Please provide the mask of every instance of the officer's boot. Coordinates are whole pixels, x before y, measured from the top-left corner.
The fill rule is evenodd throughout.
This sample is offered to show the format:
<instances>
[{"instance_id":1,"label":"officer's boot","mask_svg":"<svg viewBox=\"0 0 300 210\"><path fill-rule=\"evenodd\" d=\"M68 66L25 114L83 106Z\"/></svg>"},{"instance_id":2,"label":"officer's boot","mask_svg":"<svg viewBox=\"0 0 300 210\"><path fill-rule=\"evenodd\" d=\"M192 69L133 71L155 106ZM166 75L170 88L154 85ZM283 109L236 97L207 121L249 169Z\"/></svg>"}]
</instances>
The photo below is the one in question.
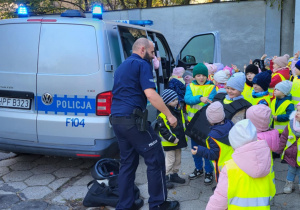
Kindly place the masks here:
<instances>
[{"instance_id":1,"label":"officer's boot","mask_svg":"<svg viewBox=\"0 0 300 210\"><path fill-rule=\"evenodd\" d=\"M170 178L169 175L166 175L166 185L167 189L172 189L174 186L174 184L170 182Z\"/></svg>"},{"instance_id":2,"label":"officer's boot","mask_svg":"<svg viewBox=\"0 0 300 210\"><path fill-rule=\"evenodd\" d=\"M179 176L177 173L172 173L174 174L170 174L170 181L175 183L184 184L185 183L185 179L184 179L180 177Z\"/></svg>"},{"instance_id":3,"label":"officer's boot","mask_svg":"<svg viewBox=\"0 0 300 210\"><path fill-rule=\"evenodd\" d=\"M178 201L164 201L161 205L157 206L160 207L157 209L162 210L178 210L180 206L180 205Z\"/></svg>"}]
</instances>

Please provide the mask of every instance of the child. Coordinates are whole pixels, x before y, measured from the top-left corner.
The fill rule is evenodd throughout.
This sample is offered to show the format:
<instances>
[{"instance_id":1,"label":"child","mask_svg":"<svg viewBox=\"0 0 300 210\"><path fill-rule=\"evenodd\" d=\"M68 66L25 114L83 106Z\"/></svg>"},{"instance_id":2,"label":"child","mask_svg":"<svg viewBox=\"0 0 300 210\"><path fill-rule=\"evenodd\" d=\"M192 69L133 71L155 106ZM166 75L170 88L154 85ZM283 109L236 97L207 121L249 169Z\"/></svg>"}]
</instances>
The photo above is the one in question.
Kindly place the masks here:
<instances>
[{"instance_id":1,"label":"child","mask_svg":"<svg viewBox=\"0 0 300 210\"><path fill-rule=\"evenodd\" d=\"M249 119L245 119L235 124L229 133L229 141L234 150L232 157L233 158L226 162L220 174L219 181L213 195L211 196L205 210L226 209L257 209L270 209L270 201L276 192L275 185L271 173L271 159L270 150L265 140L257 141L257 136L256 129Z\"/></svg>"},{"instance_id":2,"label":"child","mask_svg":"<svg viewBox=\"0 0 300 210\"><path fill-rule=\"evenodd\" d=\"M272 75L271 81L269 87L269 94L272 101L275 97L273 94L275 85L282 81L287 80L289 80L290 75L290 71L288 67L287 68L289 57L291 57L287 54L283 55L285 56L277 57L275 56L271 62L270 63L270 68L273 74Z\"/></svg>"},{"instance_id":3,"label":"child","mask_svg":"<svg viewBox=\"0 0 300 210\"><path fill-rule=\"evenodd\" d=\"M254 77L252 83L253 83L253 87L252 96L253 97L252 101L252 105L260 104L264 104L268 106L270 106L270 98L268 90L270 82L271 82L271 73L268 69L268 71L265 71L258 74Z\"/></svg>"},{"instance_id":4,"label":"child","mask_svg":"<svg viewBox=\"0 0 300 210\"><path fill-rule=\"evenodd\" d=\"M273 118L272 124L274 128L278 130L280 134L281 134L288 123L290 114L294 111L294 105L291 101L290 90L291 92L291 82L287 80L286 80L279 83L275 86L274 94L275 98L271 103L271 107Z\"/></svg>"},{"instance_id":5,"label":"child","mask_svg":"<svg viewBox=\"0 0 300 210\"><path fill-rule=\"evenodd\" d=\"M177 117L177 125L175 129L169 126L166 116L162 113L158 114L157 121L159 128L159 133L161 137L162 141L162 145L164 149L165 153L166 175L166 180L168 184L167 187L172 189L173 185L168 182L185 183L185 179L179 177L178 173L181 163L181 148L187 147L187 139L185 135L185 121L183 115L182 109L177 109L178 105L178 97L175 91L169 89L165 89L162 94L162 97L165 103L171 112L173 116Z\"/></svg>"},{"instance_id":6,"label":"child","mask_svg":"<svg viewBox=\"0 0 300 210\"><path fill-rule=\"evenodd\" d=\"M191 72L188 70L186 70L182 77L183 77L184 81L185 81L185 85L186 87L194 80L192 72Z\"/></svg>"},{"instance_id":7,"label":"child","mask_svg":"<svg viewBox=\"0 0 300 210\"><path fill-rule=\"evenodd\" d=\"M254 125L256 127L257 133L257 139L260 140L266 140L270 149L274 152L278 151L279 139L279 134L278 130L270 128L271 116L271 109L263 104L259 104L257 105L252 106L247 110L246 114L246 118L251 120L251 121Z\"/></svg>"},{"instance_id":8,"label":"child","mask_svg":"<svg viewBox=\"0 0 300 210\"><path fill-rule=\"evenodd\" d=\"M244 99L251 103L252 103L252 99L253 83L252 83L254 76L258 74L259 72L259 70L257 66L253 64L251 64L247 66L245 70L246 78L246 82L242 94L244 97Z\"/></svg>"},{"instance_id":9,"label":"child","mask_svg":"<svg viewBox=\"0 0 300 210\"><path fill-rule=\"evenodd\" d=\"M297 106L297 111L293 112L290 117L291 119L287 126L285 128L280 137L280 141L279 148L277 152L278 154L282 153L282 157L281 158L285 160L288 164L289 165L288 170L286 181L286 183L283 190L284 193L291 193L294 188L294 183L293 183L296 176L297 175L298 175L299 181L299 190L300 188L300 150L299 146L300 142L299 138L300 136L300 103L298 103Z\"/></svg>"},{"instance_id":10,"label":"child","mask_svg":"<svg viewBox=\"0 0 300 210\"><path fill-rule=\"evenodd\" d=\"M213 65L215 64L204 63L208 69L208 74L209 72L208 79L209 81L214 82L214 75L217 70L217 66Z\"/></svg>"},{"instance_id":11,"label":"child","mask_svg":"<svg viewBox=\"0 0 300 210\"><path fill-rule=\"evenodd\" d=\"M218 182L219 174L224 164L227 160L231 159L231 155L233 152L233 150L229 143L228 136L230 130L234 125L232 121L225 119L225 114L223 106L218 100L209 105L206 111L206 115L207 119L211 126L210 131L206 140L207 148L202 146L195 146L191 150L192 154L198 156L203 157L212 161L214 165L216 182Z\"/></svg>"},{"instance_id":12,"label":"child","mask_svg":"<svg viewBox=\"0 0 300 210\"><path fill-rule=\"evenodd\" d=\"M185 86L185 82L183 78L182 77L185 71L186 70L182 67L177 67L173 69L173 72L168 83L168 89L174 90L177 94L178 96L178 100L181 108L185 107L184 106L184 97L186 88Z\"/></svg>"},{"instance_id":13,"label":"child","mask_svg":"<svg viewBox=\"0 0 300 210\"><path fill-rule=\"evenodd\" d=\"M300 101L300 59L295 65L295 76L293 80L293 83L291 91L292 99L292 101L295 107L296 107L296 106Z\"/></svg>"},{"instance_id":14,"label":"child","mask_svg":"<svg viewBox=\"0 0 300 210\"><path fill-rule=\"evenodd\" d=\"M184 98L187 105L188 119L189 123L195 114L195 113L203 107L210 103L216 94L216 90L215 86L212 82L207 80L208 76L208 70L206 66L202 63L198 63L193 69L193 77L196 79L187 86L186 93ZM202 157L198 157L193 155L194 162L196 167L193 173L189 174L189 179L196 179L204 174L203 169L203 162ZM213 168L209 160L205 159L205 177L204 184L211 184L213 180ZM192 148L197 145L191 138L191 144Z\"/></svg>"},{"instance_id":15,"label":"child","mask_svg":"<svg viewBox=\"0 0 300 210\"><path fill-rule=\"evenodd\" d=\"M226 88L225 90L226 84L227 82L229 77L228 76L225 72L226 71L221 70L214 74L214 81L216 86L217 92L218 93L226 93Z\"/></svg>"}]
</instances>

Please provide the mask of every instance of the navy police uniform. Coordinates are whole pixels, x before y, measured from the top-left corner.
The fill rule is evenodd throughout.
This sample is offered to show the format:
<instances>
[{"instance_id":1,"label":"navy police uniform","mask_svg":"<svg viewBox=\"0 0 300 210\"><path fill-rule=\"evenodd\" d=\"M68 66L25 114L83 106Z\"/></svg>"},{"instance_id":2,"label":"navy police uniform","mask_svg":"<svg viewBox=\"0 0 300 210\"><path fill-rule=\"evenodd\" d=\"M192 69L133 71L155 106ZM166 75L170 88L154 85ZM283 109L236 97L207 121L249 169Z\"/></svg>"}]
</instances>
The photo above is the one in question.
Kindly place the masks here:
<instances>
[{"instance_id":1,"label":"navy police uniform","mask_svg":"<svg viewBox=\"0 0 300 210\"><path fill-rule=\"evenodd\" d=\"M114 86L112 91L113 95L111 111L112 117L112 125L119 143L121 162L121 166L119 174L119 202L116 209L131 209L134 201L134 187L135 173L139 163L139 154L143 157L147 166L148 189L150 197L148 202L150 209L156 209L158 205L162 204L167 199L167 193L165 181L165 160L160 139L149 124L146 131L139 131L135 123L135 118L132 111L136 108L146 110L147 98L143 90L150 88L155 88L155 84L153 78L151 64L136 54L133 54L125 60L117 69L114 76Z\"/></svg>"}]
</instances>

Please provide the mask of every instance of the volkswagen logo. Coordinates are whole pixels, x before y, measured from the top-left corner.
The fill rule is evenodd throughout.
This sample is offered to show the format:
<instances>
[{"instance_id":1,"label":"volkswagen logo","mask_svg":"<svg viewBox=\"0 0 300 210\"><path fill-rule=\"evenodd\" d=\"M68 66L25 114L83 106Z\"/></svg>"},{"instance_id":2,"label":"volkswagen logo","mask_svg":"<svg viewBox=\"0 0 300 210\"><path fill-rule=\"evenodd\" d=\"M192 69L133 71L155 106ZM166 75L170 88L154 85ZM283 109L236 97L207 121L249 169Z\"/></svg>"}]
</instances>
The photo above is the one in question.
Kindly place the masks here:
<instances>
[{"instance_id":1,"label":"volkswagen logo","mask_svg":"<svg viewBox=\"0 0 300 210\"><path fill-rule=\"evenodd\" d=\"M44 93L42 96L42 100L43 104L47 105L51 105L53 101L53 98L51 94L49 93Z\"/></svg>"}]
</instances>

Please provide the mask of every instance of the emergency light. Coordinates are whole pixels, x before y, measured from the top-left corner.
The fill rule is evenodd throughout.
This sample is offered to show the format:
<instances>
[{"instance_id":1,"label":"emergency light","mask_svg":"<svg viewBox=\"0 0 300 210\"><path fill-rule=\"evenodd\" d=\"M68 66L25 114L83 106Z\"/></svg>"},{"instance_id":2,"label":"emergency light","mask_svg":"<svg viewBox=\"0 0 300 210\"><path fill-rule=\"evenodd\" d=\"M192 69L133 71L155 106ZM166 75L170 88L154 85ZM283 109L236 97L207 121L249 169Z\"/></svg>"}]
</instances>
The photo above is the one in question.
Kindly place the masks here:
<instances>
[{"instance_id":1,"label":"emergency light","mask_svg":"<svg viewBox=\"0 0 300 210\"><path fill-rule=\"evenodd\" d=\"M28 17L29 16L28 11L26 7L22 5L20 5L17 10L18 17Z\"/></svg>"},{"instance_id":2,"label":"emergency light","mask_svg":"<svg viewBox=\"0 0 300 210\"><path fill-rule=\"evenodd\" d=\"M103 10L101 5L94 5L92 9L92 14L93 18L103 19L102 18Z\"/></svg>"}]
</instances>

